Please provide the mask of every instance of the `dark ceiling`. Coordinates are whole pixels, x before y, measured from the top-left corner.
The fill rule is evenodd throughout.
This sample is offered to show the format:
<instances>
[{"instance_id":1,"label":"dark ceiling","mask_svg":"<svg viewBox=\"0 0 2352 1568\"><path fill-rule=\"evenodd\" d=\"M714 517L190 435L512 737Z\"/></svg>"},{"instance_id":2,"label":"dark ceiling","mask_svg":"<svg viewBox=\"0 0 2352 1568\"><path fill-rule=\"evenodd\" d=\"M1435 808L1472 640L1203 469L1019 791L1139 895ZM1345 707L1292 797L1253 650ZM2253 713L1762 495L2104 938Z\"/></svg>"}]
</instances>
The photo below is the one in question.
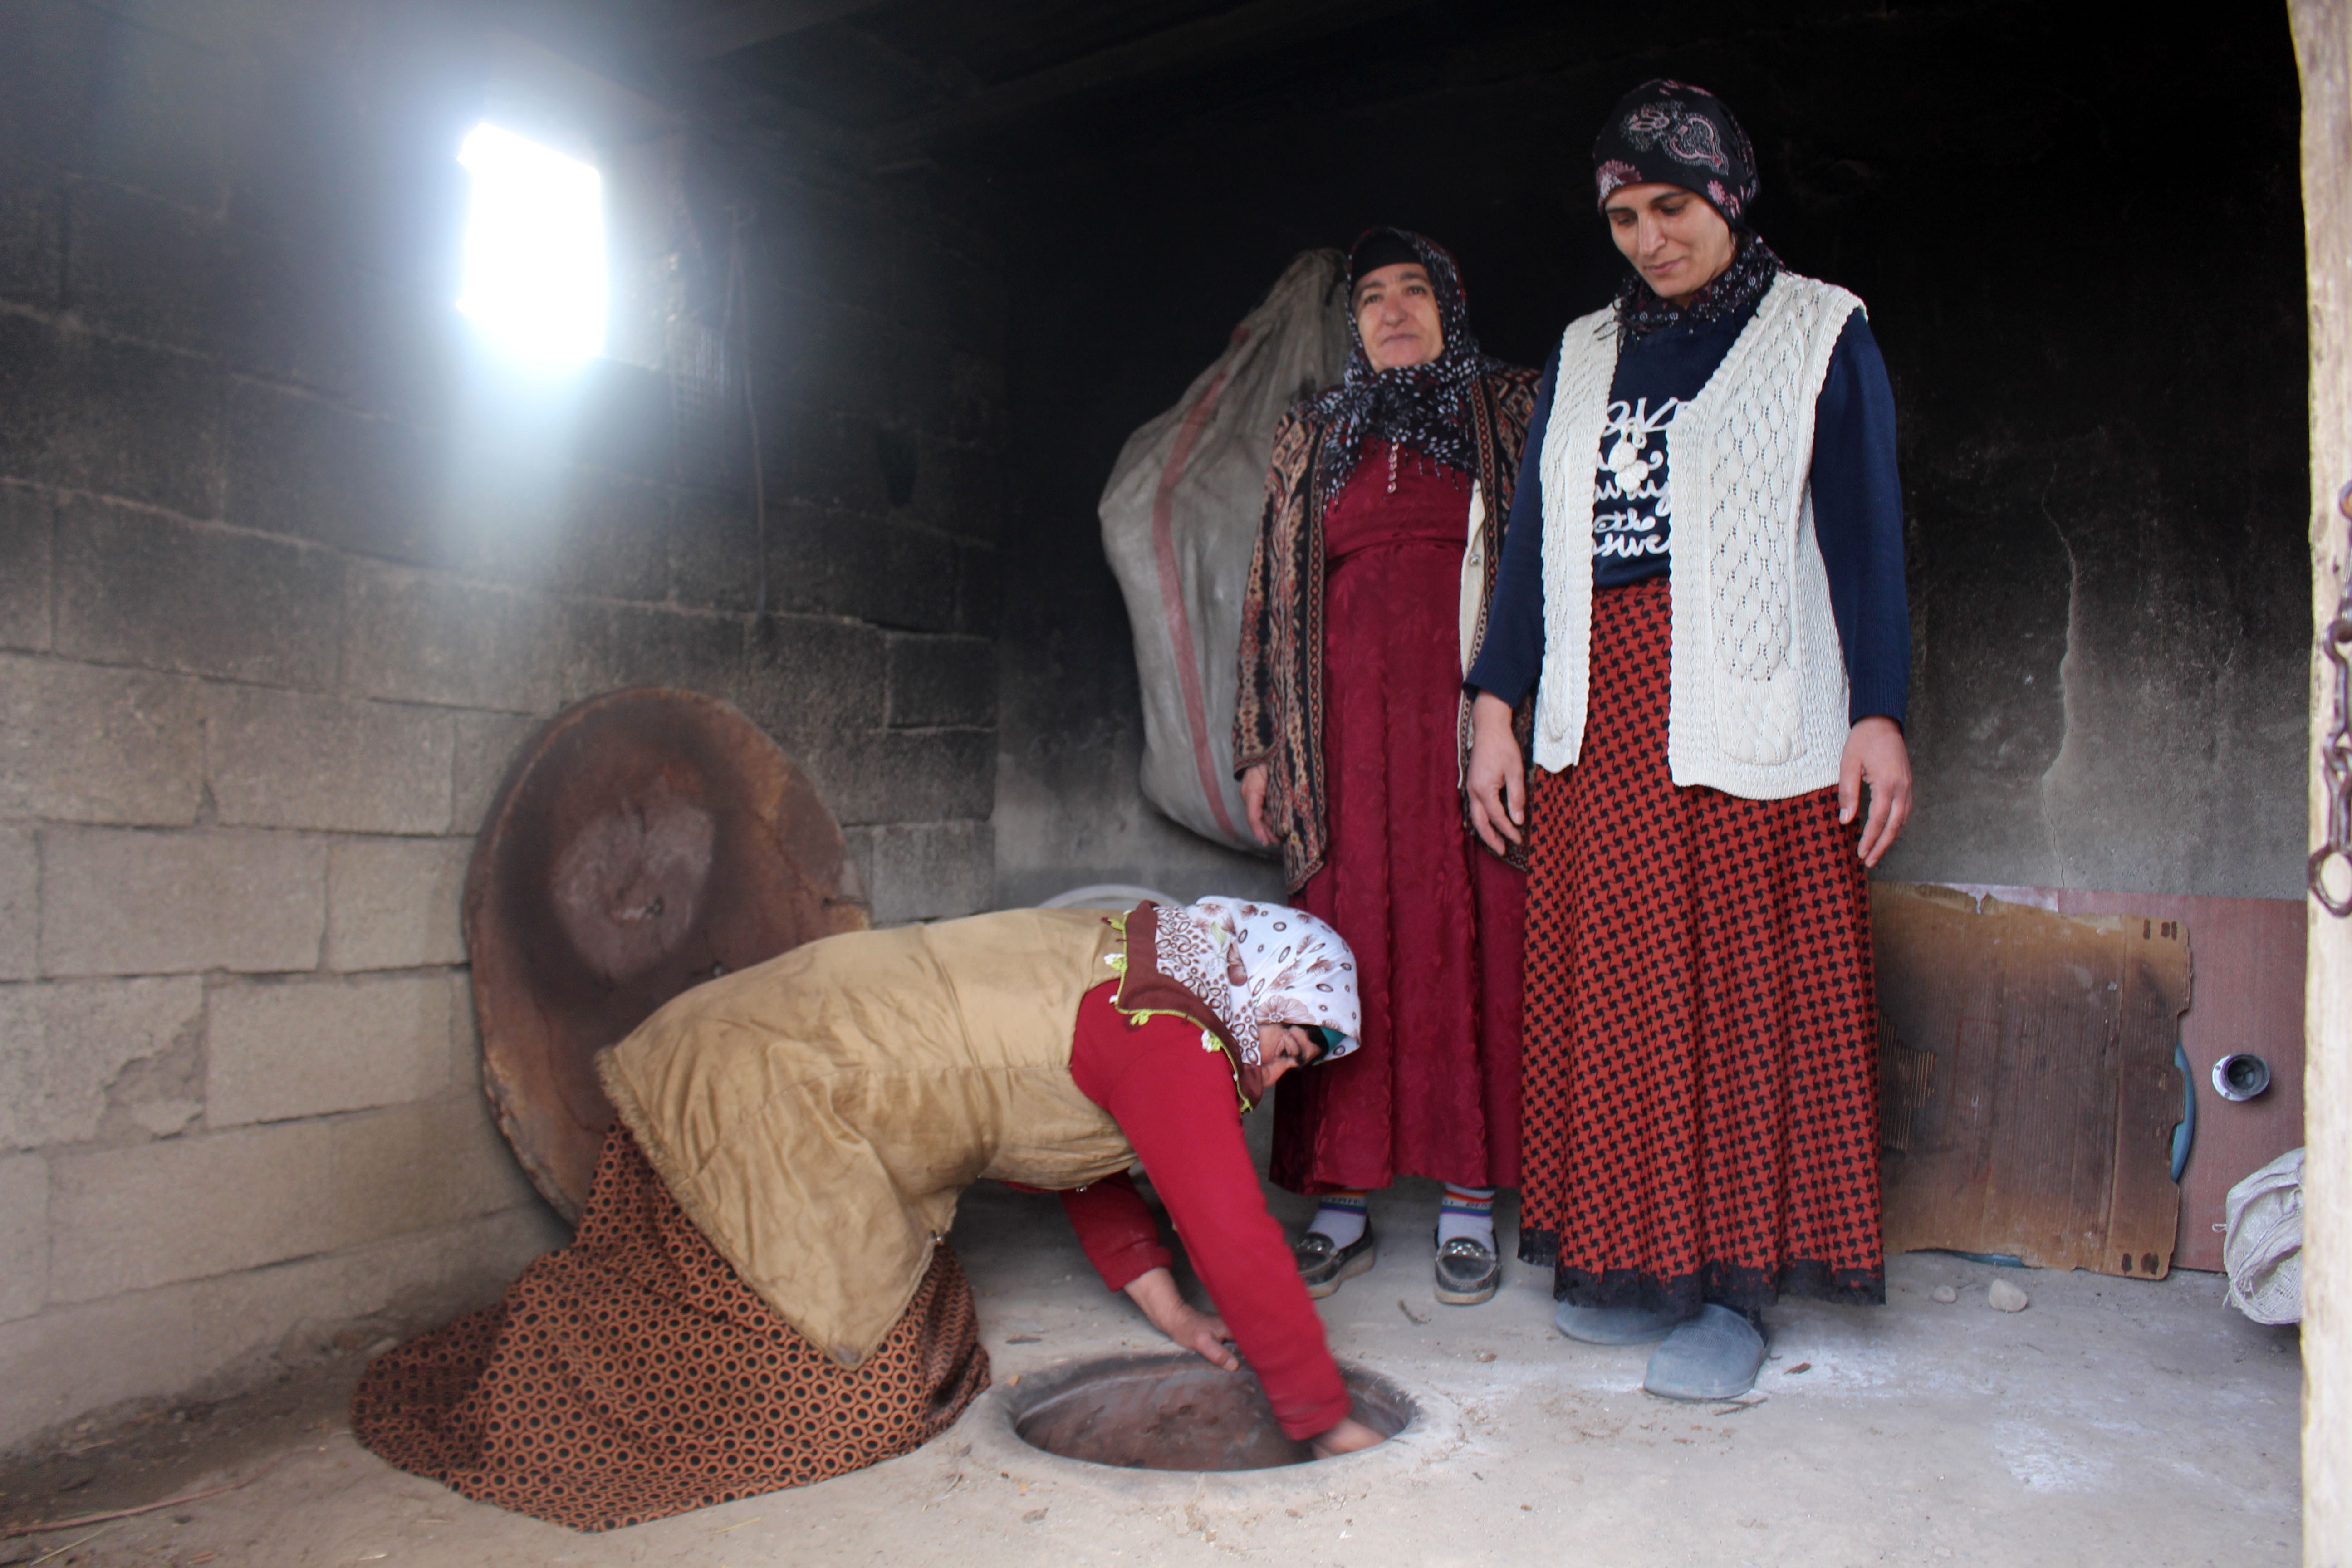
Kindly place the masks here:
<instances>
[{"instance_id":1,"label":"dark ceiling","mask_svg":"<svg viewBox=\"0 0 2352 1568\"><path fill-rule=\"evenodd\" d=\"M724 98L762 101L782 122L824 131L837 150L875 169L944 155L962 157L1008 152L1042 130L1066 131L1071 122L1106 115L1133 125L1138 92L1198 110L1222 107L1244 81L1234 70L1346 37L1373 34L1416 7L1412 0L603 0L567 5L545 1L516 8L519 25L556 47L680 108ZM1524 7L1486 7L1490 19Z\"/></svg>"},{"instance_id":2,"label":"dark ceiling","mask_svg":"<svg viewBox=\"0 0 2352 1568\"><path fill-rule=\"evenodd\" d=\"M522 0L524 26L552 45L679 107L731 100L761 103L778 123L823 135L835 153L876 171L940 161L975 164L1056 163L1182 133L1187 124L1323 109L1511 79L1697 37L1722 42L1765 24L1747 5L1700 0L1643 15L1538 0L1497 0L1474 6L1402 0ZM1772 8L1771 27L1963 5L1894 5L1889 0L1789 0Z\"/></svg>"},{"instance_id":3,"label":"dark ceiling","mask_svg":"<svg viewBox=\"0 0 2352 1568\"><path fill-rule=\"evenodd\" d=\"M875 138L880 155L980 150L1010 132L1106 109L1126 118L1143 107L1135 97L1177 91L1194 107L1211 107L1231 97L1234 68L1311 48L1338 37L1374 33L1413 7L1404 0L1263 0L1239 5L1211 0L1140 0L1117 5L1052 0L976 5L951 0L898 0L866 5L804 32L763 40L728 57L730 69L781 99Z\"/></svg>"}]
</instances>

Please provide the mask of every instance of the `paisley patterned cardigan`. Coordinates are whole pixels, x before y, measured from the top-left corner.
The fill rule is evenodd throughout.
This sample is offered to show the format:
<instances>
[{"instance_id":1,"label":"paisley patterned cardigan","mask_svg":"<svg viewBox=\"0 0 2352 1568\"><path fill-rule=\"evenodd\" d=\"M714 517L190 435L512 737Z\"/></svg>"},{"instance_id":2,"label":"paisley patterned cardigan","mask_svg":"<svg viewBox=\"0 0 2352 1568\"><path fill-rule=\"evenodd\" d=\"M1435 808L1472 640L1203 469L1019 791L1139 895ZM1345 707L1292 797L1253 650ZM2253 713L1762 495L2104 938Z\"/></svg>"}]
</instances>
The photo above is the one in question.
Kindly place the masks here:
<instances>
[{"instance_id":1,"label":"paisley patterned cardigan","mask_svg":"<svg viewBox=\"0 0 2352 1568\"><path fill-rule=\"evenodd\" d=\"M1322 511L1313 479L1325 436L1302 403L1286 415L1276 431L1261 523L1243 605L1234 748L1235 777L1259 763L1268 766L1265 819L1282 849L1286 887L1295 891L1322 868L1328 841L1323 749L1325 547ZM1536 370L1510 368L1483 377L1472 399L1478 456L1477 481L1484 502L1483 575L1471 658L1483 647L1491 596L1539 375ZM1467 754L1472 699L1465 691L1457 721L1462 755ZM1524 752L1529 744L1531 695L1516 714ZM1507 859L1524 867L1524 848L1515 847Z\"/></svg>"}]
</instances>

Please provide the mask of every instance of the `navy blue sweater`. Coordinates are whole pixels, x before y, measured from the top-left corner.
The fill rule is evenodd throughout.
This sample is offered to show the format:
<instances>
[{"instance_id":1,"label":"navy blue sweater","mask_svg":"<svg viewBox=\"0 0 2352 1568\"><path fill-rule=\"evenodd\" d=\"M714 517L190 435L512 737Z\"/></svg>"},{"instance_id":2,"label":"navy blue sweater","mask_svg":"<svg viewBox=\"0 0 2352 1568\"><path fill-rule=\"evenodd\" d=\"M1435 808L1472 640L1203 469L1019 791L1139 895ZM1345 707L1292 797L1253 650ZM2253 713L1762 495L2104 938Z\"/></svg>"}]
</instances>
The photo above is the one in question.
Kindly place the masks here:
<instances>
[{"instance_id":1,"label":"navy blue sweater","mask_svg":"<svg viewBox=\"0 0 2352 1568\"><path fill-rule=\"evenodd\" d=\"M1901 723L1906 715L1910 647L1893 395L1882 356L1864 316L1856 311L1842 331L1817 401L1811 483L1816 537L1826 571L1851 690L1850 721L1879 714ZM1516 704L1540 673L1544 649L1540 461L1559 360L1556 346L1540 384L1499 566L1486 642L1465 684ZM1716 322L1661 329L1624 347L1612 381L1611 403L1645 411L1654 426L1661 410L1696 396L1754 313L1751 307ZM1648 471L1630 464L1597 472L1595 588L1605 589L1664 573L1670 517L1658 516L1654 499L1669 477L1663 464ZM1597 466L1636 420L1625 420L1603 437ZM1644 462L1663 454L1663 440L1654 434L1645 440Z\"/></svg>"}]
</instances>

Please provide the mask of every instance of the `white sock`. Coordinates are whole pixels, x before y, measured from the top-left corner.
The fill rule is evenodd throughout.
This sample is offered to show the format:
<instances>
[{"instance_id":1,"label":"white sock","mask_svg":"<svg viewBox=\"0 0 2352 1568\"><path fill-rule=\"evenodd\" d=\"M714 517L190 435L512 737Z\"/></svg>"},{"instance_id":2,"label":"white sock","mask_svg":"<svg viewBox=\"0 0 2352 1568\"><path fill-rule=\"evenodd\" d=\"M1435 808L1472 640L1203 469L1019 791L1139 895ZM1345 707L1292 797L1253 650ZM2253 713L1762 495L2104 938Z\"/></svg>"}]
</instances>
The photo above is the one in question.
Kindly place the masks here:
<instances>
[{"instance_id":1,"label":"white sock","mask_svg":"<svg viewBox=\"0 0 2352 1568\"><path fill-rule=\"evenodd\" d=\"M1309 1224L1308 1230L1327 1237L1341 1248L1354 1245L1368 1229L1368 1200L1363 1194L1329 1195L1320 1200L1317 1213Z\"/></svg>"},{"instance_id":2,"label":"white sock","mask_svg":"<svg viewBox=\"0 0 2352 1568\"><path fill-rule=\"evenodd\" d=\"M1447 1242L1463 1237L1476 1240L1492 1251L1496 1246L1492 1209L1494 1190L1461 1187L1448 1184L1440 1209L1435 1243L1441 1247Z\"/></svg>"}]
</instances>

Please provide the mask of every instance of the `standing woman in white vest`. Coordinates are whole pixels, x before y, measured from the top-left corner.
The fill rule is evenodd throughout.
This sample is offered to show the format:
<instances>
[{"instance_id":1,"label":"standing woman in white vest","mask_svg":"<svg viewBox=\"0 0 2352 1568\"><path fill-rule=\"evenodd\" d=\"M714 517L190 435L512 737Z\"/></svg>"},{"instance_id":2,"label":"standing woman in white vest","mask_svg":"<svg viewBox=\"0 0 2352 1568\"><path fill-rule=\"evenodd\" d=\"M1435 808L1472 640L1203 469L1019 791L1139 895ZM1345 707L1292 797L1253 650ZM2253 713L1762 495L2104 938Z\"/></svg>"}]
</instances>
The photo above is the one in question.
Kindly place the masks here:
<instances>
[{"instance_id":1,"label":"standing woman in white vest","mask_svg":"<svg viewBox=\"0 0 2352 1568\"><path fill-rule=\"evenodd\" d=\"M1903 734L1909 652L1892 390L1859 299L1788 270L1748 223L1759 185L1750 142L1721 100L1696 88L1656 79L1618 102L1594 147L1599 208L1632 269L1612 304L1569 325L1539 389L1485 646L1466 681L1478 691L1465 789L1483 837L1529 845L1520 1258L1554 1267L1558 1327L1571 1339L1613 1345L1657 1341L1645 1386L1666 1396L1720 1399L1748 1388L1764 1357L1761 1310L1788 1290L1855 1303L1883 1303L1874 986L1865 874L1896 838L1910 810L1910 769ZM1511 731L1510 710L1535 686L1533 773Z\"/></svg>"}]
</instances>

